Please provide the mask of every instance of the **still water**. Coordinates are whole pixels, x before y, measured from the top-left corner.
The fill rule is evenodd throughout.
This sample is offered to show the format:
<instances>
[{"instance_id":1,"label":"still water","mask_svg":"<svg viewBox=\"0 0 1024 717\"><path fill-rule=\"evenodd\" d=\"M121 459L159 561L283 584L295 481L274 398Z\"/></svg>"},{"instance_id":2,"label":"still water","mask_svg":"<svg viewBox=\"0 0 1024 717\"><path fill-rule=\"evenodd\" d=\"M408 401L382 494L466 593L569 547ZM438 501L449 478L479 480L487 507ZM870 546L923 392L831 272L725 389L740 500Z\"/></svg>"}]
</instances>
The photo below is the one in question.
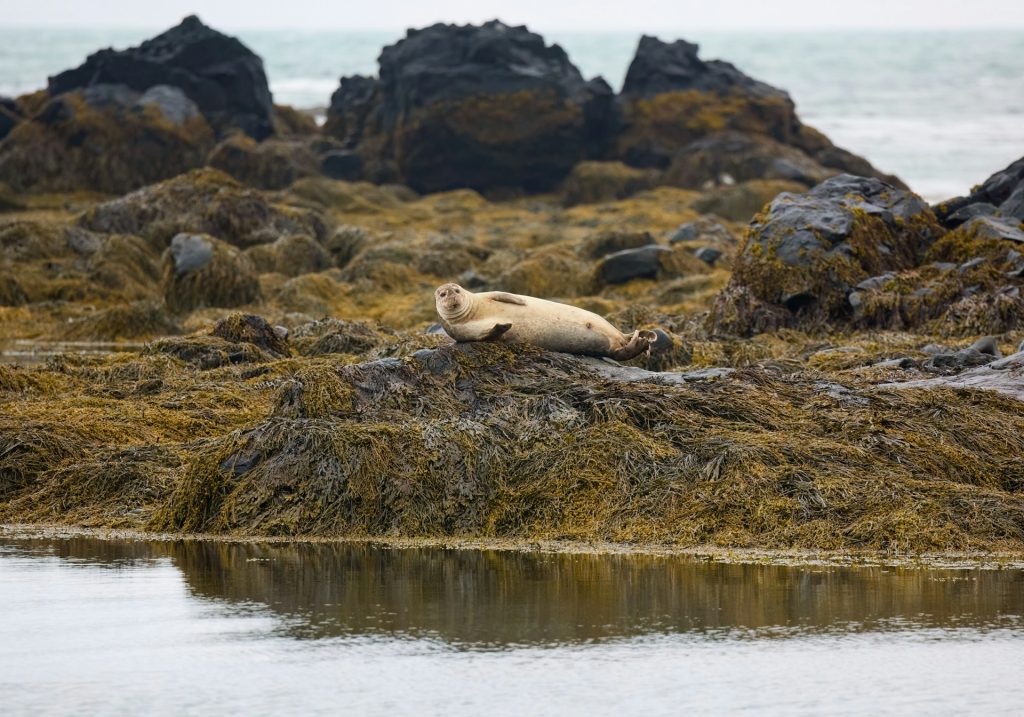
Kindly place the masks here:
<instances>
[{"instance_id":1,"label":"still water","mask_svg":"<svg viewBox=\"0 0 1024 717\"><path fill-rule=\"evenodd\" d=\"M435 549L393 549L361 545L275 545L39 538L0 533L0 703L3 714L451 714L750 714L1018 714L1024 693L1024 571L805 567L717 564L676 557L570 555Z\"/></svg>"}]
</instances>

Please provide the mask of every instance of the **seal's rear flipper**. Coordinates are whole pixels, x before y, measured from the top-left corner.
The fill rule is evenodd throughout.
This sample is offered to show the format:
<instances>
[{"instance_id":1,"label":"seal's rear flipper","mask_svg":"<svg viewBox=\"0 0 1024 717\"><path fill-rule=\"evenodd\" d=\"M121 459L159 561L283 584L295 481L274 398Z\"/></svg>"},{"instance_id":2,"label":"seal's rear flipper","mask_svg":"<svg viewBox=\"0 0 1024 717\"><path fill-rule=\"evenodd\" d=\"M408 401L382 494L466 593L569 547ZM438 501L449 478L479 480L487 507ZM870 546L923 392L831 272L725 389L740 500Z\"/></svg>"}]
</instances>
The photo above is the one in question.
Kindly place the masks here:
<instances>
[{"instance_id":1,"label":"seal's rear flipper","mask_svg":"<svg viewBox=\"0 0 1024 717\"><path fill-rule=\"evenodd\" d=\"M610 352L609 357L619 361L623 361L631 359L648 350L652 337L656 338L651 331L634 331L628 342L620 348Z\"/></svg>"}]
</instances>

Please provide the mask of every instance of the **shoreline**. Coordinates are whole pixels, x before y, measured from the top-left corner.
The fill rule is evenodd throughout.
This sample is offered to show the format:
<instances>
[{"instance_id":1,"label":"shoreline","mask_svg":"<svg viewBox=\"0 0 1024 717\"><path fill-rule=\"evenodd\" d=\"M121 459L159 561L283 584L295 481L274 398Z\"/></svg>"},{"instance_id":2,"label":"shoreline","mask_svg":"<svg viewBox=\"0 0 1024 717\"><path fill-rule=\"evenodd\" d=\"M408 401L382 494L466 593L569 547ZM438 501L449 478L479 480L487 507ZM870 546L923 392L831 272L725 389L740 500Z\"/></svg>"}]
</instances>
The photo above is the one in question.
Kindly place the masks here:
<instances>
[{"instance_id":1,"label":"shoreline","mask_svg":"<svg viewBox=\"0 0 1024 717\"><path fill-rule=\"evenodd\" d=\"M341 544L373 546L388 549L434 549L589 555L641 556L690 559L696 561L730 564L748 564L799 567L879 567L958 570L1024 570L1024 553L947 551L916 554L889 554L878 551L843 550L839 551L754 548L731 548L711 545L681 546L665 544L628 544L596 541L540 540L462 537L433 537L351 536L285 536L279 537L213 534L207 533L149 532L129 529L97 528L49 523L0 523L0 539L57 539L90 538L105 540L164 542L191 541L266 545L299 544L322 545Z\"/></svg>"}]
</instances>

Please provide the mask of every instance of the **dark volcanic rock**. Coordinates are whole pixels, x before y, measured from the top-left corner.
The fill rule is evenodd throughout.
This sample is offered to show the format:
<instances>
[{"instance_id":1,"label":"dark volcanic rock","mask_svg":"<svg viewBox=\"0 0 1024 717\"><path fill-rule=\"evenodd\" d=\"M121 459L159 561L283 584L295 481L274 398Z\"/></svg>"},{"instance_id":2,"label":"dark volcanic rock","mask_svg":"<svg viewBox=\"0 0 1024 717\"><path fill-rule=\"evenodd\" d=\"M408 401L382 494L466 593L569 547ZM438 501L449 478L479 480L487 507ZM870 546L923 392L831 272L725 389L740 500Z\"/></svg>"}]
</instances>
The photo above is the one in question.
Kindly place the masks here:
<instances>
[{"instance_id":1,"label":"dark volcanic rock","mask_svg":"<svg viewBox=\"0 0 1024 717\"><path fill-rule=\"evenodd\" d=\"M683 148L675 155L664 176L664 183L689 188L700 188L708 184L719 184L760 179L775 179L795 181L810 187L837 173L820 164L798 148L786 145L765 136L736 132L726 132L713 134L698 140Z\"/></svg>"},{"instance_id":2,"label":"dark volcanic rock","mask_svg":"<svg viewBox=\"0 0 1024 717\"><path fill-rule=\"evenodd\" d=\"M420 30L410 30L403 40L384 48L380 56L380 81L347 77L333 97L326 130L347 143L358 146L367 166L393 164L401 180L420 191L436 191L459 187L482 189L511 186L540 191L554 187L585 154L585 146L594 140L587 124L605 122L602 107L610 109L607 86L588 84L558 45L547 46L541 37L522 27L510 27L494 20L481 26L436 25Z\"/></svg>"},{"instance_id":3,"label":"dark volcanic rock","mask_svg":"<svg viewBox=\"0 0 1024 717\"><path fill-rule=\"evenodd\" d=\"M5 97L0 97L0 140L7 136L16 124L22 120L21 112L16 102L12 99Z\"/></svg>"},{"instance_id":4,"label":"dark volcanic rock","mask_svg":"<svg viewBox=\"0 0 1024 717\"><path fill-rule=\"evenodd\" d=\"M48 92L54 96L99 85L122 85L141 93L157 86L179 87L199 109L218 132L237 127L258 140L273 133L272 101L261 59L237 39L222 34L206 26L196 16L188 16L178 25L136 47L121 51L106 49L90 55L82 66L49 78Z\"/></svg>"},{"instance_id":5,"label":"dark volcanic rock","mask_svg":"<svg viewBox=\"0 0 1024 717\"><path fill-rule=\"evenodd\" d=\"M961 231L984 239L1001 239L1015 242L1024 243L1024 232L1020 227L1020 223L1012 219L1006 219L983 215L974 217L962 225Z\"/></svg>"},{"instance_id":6,"label":"dark volcanic rock","mask_svg":"<svg viewBox=\"0 0 1024 717\"><path fill-rule=\"evenodd\" d=\"M864 159L833 145L825 136L799 122L794 105L786 92L750 77L727 62L700 60L697 45L681 40L669 43L645 35L640 41L618 101L618 115L614 136L609 145L609 159L620 159L633 166L667 168L675 161L680 165L666 175L667 183L694 187L727 173L735 179L784 179L800 181L809 186L839 172L878 177L901 187L899 179L880 173ZM694 144L710 137L707 144Z\"/></svg>"},{"instance_id":7,"label":"dark volcanic rock","mask_svg":"<svg viewBox=\"0 0 1024 717\"><path fill-rule=\"evenodd\" d=\"M986 202L981 202L968 205L948 215L943 223L947 227L954 228L976 217L983 216L994 216L999 215L999 210L996 206Z\"/></svg>"},{"instance_id":8,"label":"dark volcanic rock","mask_svg":"<svg viewBox=\"0 0 1024 717\"><path fill-rule=\"evenodd\" d=\"M662 256L670 254L672 250L667 247L652 244L638 248L619 251L606 256L599 266L598 273L601 280L607 284L619 284L638 278L655 279L662 269Z\"/></svg>"},{"instance_id":9,"label":"dark volcanic rock","mask_svg":"<svg viewBox=\"0 0 1024 717\"><path fill-rule=\"evenodd\" d=\"M824 182L805 194L781 194L752 222L744 245L736 262L730 286L745 287L757 300L815 317L833 319L845 317L851 309L847 294L870 277L879 277L887 272L908 269L920 263L924 253L941 232L928 205L914 194L900 190L875 179L841 175ZM715 308L718 315L731 315L729 308L720 304Z\"/></svg>"},{"instance_id":10,"label":"dark volcanic rock","mask_svg":"<svg viewBox=\"0 0 1024 717\"><path fill-rule=\"evenodd\" d=\"M684 90L725 93L737 91L763 97L774 97L788 100L788 95L783 91L747 76L730 63L716 60L703 61L698 57L699 45L680 40L668 44L655 37L644 35L640 40L635 56L627 72L623 87L623 94L650 97L663 93Z\"/></svg>"},{"instance_id":11,"label":"dark volcanic rock","mask_svg":"<svg viewBox=\"0 0 1024 717\"><path fill-rule=\"evenodd\" d=\"M335 150L324 154L321 164L322 173L333 179L347 180L351 181L359 179L362 175L362 160L358 154L349 150Z\"/></svg>"},{"instance_id":12,"label":"dark volcanic rock","mask_svg":"<svg viewBox=\"0 0 1024 717\"><path fill-rule=\"evenodd\" d=\"M985 207L972 213L964 210L973 205L986 204L998 207L1001 213L1020 222L1024 221L1024 157L1014 162L1004 169L992 175L967 196L953 198L940 203L933 208L941 223L950 228L954 228L972 216L989 213Z\"/></svg>"}]
</instances>

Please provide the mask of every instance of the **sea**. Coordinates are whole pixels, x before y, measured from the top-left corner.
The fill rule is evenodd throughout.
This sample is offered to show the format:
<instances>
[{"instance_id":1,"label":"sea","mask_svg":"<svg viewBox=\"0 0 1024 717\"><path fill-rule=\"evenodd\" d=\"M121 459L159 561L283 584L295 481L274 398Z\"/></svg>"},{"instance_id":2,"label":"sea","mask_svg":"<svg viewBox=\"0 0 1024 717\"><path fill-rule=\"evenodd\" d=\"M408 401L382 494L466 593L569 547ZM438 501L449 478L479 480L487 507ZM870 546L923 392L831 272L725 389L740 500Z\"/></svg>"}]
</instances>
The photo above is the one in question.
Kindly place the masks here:
<instances>
[{"instance_id":1,"label":"sea","mask_svg":"<svg viewBox=\"0 0 1024 717\"><path fill-rule=\"evenodd\" d=\"M803 121L825 132L836 143L871 160L879 169L897 174L922 196L933 201L961 194L1024 154L1024 31L840 31L781 33L665 31L653 26L648 32L665 40L681 38L700 44L702 58L728 60L750 75L789 91ZM404 35L401 31L339 31L243 30L232 33L263 57L275 102L322 111L342 75L376 73L379 50ZM104 47L125 48L159 32L159 28L18 29L0 28L0 95L16 95L44 87L48 76L81 63L89 53ZM614 88L620 87L639 38L635 33L544 32L547 41L560 44L587 78L601 74Z\"/></svg>"}]
</instances>

